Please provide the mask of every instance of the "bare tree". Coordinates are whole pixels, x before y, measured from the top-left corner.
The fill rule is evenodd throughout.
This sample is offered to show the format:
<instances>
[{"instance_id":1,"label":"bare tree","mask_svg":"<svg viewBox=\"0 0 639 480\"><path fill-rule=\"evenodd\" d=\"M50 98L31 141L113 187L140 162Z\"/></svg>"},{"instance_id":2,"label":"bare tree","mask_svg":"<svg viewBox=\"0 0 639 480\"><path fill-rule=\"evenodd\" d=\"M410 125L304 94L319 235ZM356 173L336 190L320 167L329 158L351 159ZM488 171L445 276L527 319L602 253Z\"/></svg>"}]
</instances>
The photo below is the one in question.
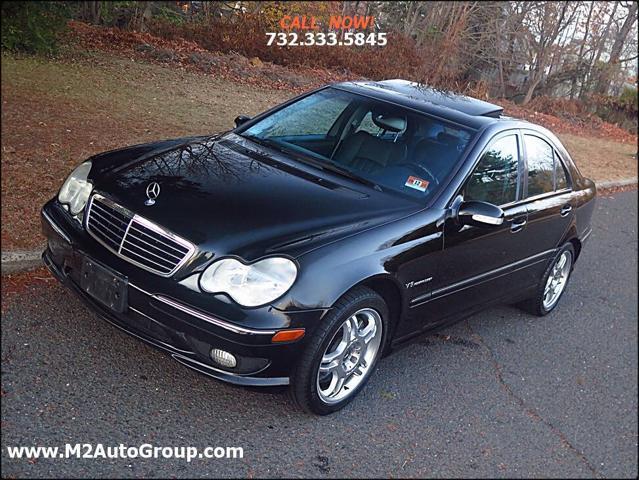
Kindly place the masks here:
<instances>
[{"instance_id":1,"label":"bare tree","mask_svg":"<svg viewBox=\"0 0 639 480\"><path fill-rule=\"evenodd\" d=\"M576 63L581 65L584 61L584 55L585 47L588 41L589 32L590 28L590 23L595 4L594 1L589 3L588 15L584 27L585 30L583 39L580 42L579 50L577 56ZM573 76L571 83L570 96L571 100L575 97L576 93L577 81L578 80L577 76ZM577 32L577 28L575 28L574 32ZM574 41L574 34L573 39Z\"/></svg>"},{"instance_id":2,"label":"bare tree","mask_svg":"<svg viewBox=\"0 0 639 480\"><path fill-rule=\"evenodd\" d=\"M529 31L529 45L531 52L532 63L526 91L522 104L526 104L531 100L535 90L545 76L552 47L562 33L575 17L577 10L576 5L568 2L557 3L553 2L536 2L536 8L532 9L531 14L526 18Z\"/></svg>"},{"instance_id":3,"label":"bare tree","mask_svg":"<svg viewBox=\"0 0 639 480\"><path fill-rule=\"evenodd\" d=\"M621 27L615 36L614 42L612 46L607 64L601 71L595 90L598 94L607 94L611 84L612 76L619 66L620 56L629 33L637 19L637 14L638 4L634 1L630 1L628 5L622 5L629 10Z\"/></svg>"},{"instance_id":4,"label":"bare tree","mask_svg":"<svg viewBox=\"0 0 639 480\"><path fill-rule=\"evenodd\" d=\"M606 47L610 29L614 21L620 2L616 1L612 3L612 11L610 14L608 8L611 2L599 2L601 7L598 13L601 22L605 21L605 27L603 31L597 35L593 31L593 45L587 72L582 81L579 94L579 98L583 99L590 87L591 81L596 72L596 68L603 53Z\"/></svg>"}]
</instances>

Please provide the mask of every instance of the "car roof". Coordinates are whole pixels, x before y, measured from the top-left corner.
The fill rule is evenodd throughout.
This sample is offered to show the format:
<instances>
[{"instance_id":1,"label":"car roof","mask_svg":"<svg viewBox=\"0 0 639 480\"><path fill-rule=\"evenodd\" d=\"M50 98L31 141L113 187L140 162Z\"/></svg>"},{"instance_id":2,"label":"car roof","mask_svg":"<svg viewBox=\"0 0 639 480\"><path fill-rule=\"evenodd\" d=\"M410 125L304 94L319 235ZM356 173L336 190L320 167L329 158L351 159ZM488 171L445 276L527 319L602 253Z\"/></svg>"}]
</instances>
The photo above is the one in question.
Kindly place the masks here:
<instances>
[{"instance_id":1,"label":"car roof","mask_svg":"<svg viewBox=\"0 0 639 480\"><path fill-rule=\"evenodd\" d=\"M503 111L502 107L491 103L454 93L435 89L418 83L400 79L393 80L345 82L332 85L333 87L364 95L400 105L428 114L440 117L471 128L478 129L484 126L498 121Z\"/></svg>"}]
</instances>

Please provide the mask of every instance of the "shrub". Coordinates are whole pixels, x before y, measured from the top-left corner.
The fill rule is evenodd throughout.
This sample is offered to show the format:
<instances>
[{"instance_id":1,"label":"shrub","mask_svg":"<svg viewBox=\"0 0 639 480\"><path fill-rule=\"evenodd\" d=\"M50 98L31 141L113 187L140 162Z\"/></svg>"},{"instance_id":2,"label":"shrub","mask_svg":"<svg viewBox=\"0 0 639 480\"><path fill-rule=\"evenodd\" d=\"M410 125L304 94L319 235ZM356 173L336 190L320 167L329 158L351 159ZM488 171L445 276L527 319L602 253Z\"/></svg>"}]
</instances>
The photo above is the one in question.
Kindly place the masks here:
<instances>
[{"instance_id":1,"label":"shrub","mask_svg":"<svg viewBox=\"0 0 639 480\"><path fill-rule=\"evenodd\" d=\"M623 91L619 98L619 102L624 105L628 108L630 112L637 113L638 105L638 89L626 86Z\"/></svg>"},{"instance_id":2,"label":"shrub","mask_svg":"<svg viewBox=\"0 0 639 480\"><path fill-rule=\"evenodd\" d=\"M389 32L387 46L335 47L299 46L289 47L267 46L266 31L278 31L278 28L270 26L270 16L247 13L240 16L234 16L229 19L215 18L178 24L156 15L149 23L149 32L162 38L170 40L183 39L194 42L204 49L225 53L236 52L250 58L258 56L261 60L287 66L295 66L300 65L330 69L341 72L348 71L354 74L372 79L397 78L408 78L429 83L440 88L460 88L464 90L467 86L457 82L458 78L446 78L445 75L433 76L431 67L424 62L413 39L394 32Z\"/></svg>"},{"instance_id":3,"label":"shrub","mask_svg":"<svg viewBox=\"0 0 639 480\"><path fill-rule=\"evenodd\" d=\"M2 29L1 40L2 48L13 51L23 51L29 53L36 53L47 54L54 53L57 47L58 36L65 27L69 12L68 5L64 2L2 1Z\"/></svg>"},{"instance_id":4,"label":"shrub","mask_svg":"<svg viewBox=\"0 0 639 480\"><path fill-rule=\"evenodd\" d=\"M591 113L589 105L578 99L572 99L556 97L540 96L532 99L528 105L528 107L536 111L561 117L563 118L574 119L581 117L586 117Z\"/></svg>"},{"instance_id":5,"label":"shrub","mask_svg":"<svg viewBox=\"0 0 639 480\"><path fill-rule=\"evenodd\" d=\"M185 19L183 15L179 12L174 9L164 6L162 6L157 13L156 17L168 23L176 26L180 26L185 23Z\"/></svg>"},{"instance_id":6,"label":"shrub","mask_svg":"<svg viewBox=\"0 0 639 480\"><path fill-rule=\"evenodd\" d=\"M636 132L638 127L637 118L638 113L637 93L637 89L626 87L619 97L598 95L591 96L590 100L593 104L597 115L607 122L614 123L632 132Z\"/></svg>"}]
</instances>

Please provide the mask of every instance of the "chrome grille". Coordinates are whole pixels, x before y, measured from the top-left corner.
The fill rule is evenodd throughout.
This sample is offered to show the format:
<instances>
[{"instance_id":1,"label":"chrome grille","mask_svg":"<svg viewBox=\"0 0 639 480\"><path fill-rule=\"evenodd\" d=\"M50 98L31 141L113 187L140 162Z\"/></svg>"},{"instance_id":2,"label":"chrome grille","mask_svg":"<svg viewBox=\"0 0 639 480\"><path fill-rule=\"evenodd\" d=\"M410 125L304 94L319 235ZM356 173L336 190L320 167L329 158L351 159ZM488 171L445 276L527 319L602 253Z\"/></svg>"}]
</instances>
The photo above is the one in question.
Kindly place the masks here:
<instances>
[{"instance_id":1,"label":"chrome grille","mask_svg":"<svg viewBox=\"0 0 639 480\"><path fill-rule=\"evenodd\" d=\"M193 254L195 247L189 242L167 231L161 227L119 205L102 195L94 194L91 199L87 210L86 229L100 243L115 254L140 267L163 276L170 276Z\"/></svg>"}]
</instances>

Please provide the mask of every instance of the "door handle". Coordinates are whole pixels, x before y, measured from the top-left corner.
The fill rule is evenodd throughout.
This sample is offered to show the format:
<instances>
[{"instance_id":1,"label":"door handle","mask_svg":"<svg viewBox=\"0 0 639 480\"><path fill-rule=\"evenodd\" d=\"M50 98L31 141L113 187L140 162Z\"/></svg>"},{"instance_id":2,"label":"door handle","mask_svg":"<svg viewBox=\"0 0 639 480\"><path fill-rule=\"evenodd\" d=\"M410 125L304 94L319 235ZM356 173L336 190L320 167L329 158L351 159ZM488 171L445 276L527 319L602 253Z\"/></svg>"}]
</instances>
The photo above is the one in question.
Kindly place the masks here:
<instances>
[{"instance_id":1,"label":"door handle","mask_svg":"<svg viewBox=\"0 0 639 480\"><path fill-rule=\"evenodd\" d=\"M520 232L523 229L527 222L527 218L523 217L519 217L521 218L516 218L512 220L511 227L511 232L514 233Z\"/></svg>"},{"instance_id":2,"label":"door handle","mask_svg":"<svg viewBox=\"0 0 639 480\"><path fill-rule=\"evenodd\" d=\"M560 213L562 217L564 217L568 215L571 211L572 210L572 206L569 204L565 204L561 209Z\"/></svg>"}]
</instances>

